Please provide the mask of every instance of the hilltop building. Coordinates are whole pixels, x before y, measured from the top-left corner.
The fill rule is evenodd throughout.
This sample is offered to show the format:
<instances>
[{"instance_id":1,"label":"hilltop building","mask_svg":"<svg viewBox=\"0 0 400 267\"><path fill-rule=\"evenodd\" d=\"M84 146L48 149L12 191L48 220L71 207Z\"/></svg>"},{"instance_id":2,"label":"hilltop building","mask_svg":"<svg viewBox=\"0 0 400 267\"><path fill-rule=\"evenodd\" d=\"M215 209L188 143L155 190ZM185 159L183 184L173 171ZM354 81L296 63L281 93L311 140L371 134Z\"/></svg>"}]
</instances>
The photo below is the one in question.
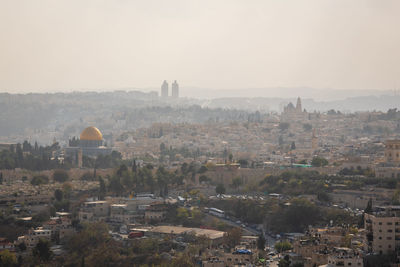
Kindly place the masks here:
<instances>
[{"instance_id":1,"label":"hilltop building","mask_svg":"<svg viewBox=\"0 0 400 267\"><path fill-rule=\"evenodd\" d=\"M108 147L103 146L103 137L101 131L95 127L91 126L84 129L81 134L79 139L76 143L72 144L70 142L70 146L65 148L65 155L74 158L78 164L78 166L82 166L82 157L85 156L92 157L96 157L99 155L104 155L111 154L111 148L106 148Z\"/></svg>"},{"instance_id":2,"label":"hilltop building","mask_svg":"<svg viewBox=\"0 0 400 267\"><path fill-rule=\"evenodd\" d=\"M175 98L179 98L179 85L176 80L172 83L172 97Z\"/></svg>"},{"instance_id":3,"label":"hilltop building","mask_svg":"<svg viewBox=\"0 0 400 267\"><path fill-rule=\"evenodd\" d=\"M302 110L302 106L300 97L298 97L297 102L295 107L291 102L286 106L285 106L283 111L281 115L281 120L284 121L298 121L307 120L308 118L308 113L304 110Z\"/></svg>"},{"instance_id":4,"label":"hilltop building","mask_svg":"<svg viewBox=\"0 0 400 267\"><path fill-rule=\"evenodd\" d=\"M166 98L168 97L169 93L169 86L166 80L164 80L163 84L161 86L161 97Z\"/></svg>"}]
</instances>

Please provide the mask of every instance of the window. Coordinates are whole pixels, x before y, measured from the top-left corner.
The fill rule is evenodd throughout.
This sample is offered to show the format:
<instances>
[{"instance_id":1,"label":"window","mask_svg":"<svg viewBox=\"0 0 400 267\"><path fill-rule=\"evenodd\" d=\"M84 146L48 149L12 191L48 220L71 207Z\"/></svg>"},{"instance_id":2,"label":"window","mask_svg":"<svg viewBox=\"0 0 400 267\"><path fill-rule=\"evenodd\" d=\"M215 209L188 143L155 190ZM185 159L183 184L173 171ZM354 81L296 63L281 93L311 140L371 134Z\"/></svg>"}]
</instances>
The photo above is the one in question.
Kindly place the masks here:
<instances>
[{"instance_id":1,"label":"window","mask_svg":"<svg viewBox=\"0 0 400 267\"><path fill-rule=\"evenodd\" d=\"M387 237L387 240L391 240L393 238L391 237Z\"/></svg>"},{"instance_id":2,"label":"window","mask_svg":"<svg viewBox=\"0 0 400 267\"><path fill-rule=\"evenodd\" d=\"M394 223L390 222L387 222L387 225L392 225Z\"/></svg>"},{"instance_id":3,"label":"window","mask_svg":"<svg viewBox=\"0 0 400 267\"><path fill-rule=\"evenodd\" d=\"M393 230L391 229L389 229L388 232L393 232Z\"/></svg>"},{"instance_id":4,"label":"window","mask_svg":"<svg viewBox=\"0 0 400 267\"><path fill-rule=\"evenodd\" d=\"M379 222L379 225L382 225L382 222Z\"/></svg>"}]
</instances>

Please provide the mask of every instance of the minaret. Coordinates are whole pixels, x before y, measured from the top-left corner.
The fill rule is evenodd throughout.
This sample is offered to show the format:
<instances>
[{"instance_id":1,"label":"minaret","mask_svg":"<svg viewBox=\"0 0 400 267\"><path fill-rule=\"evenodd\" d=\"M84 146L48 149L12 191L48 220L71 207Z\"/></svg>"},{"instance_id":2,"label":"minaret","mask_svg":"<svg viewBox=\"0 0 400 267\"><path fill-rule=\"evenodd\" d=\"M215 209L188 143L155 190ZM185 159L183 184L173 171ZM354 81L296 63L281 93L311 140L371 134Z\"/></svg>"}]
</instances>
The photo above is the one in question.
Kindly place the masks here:
<instances>
[{"instance_id":1,"label":"minaret","mask_svg":"<svg viewBox=\"0 0 400 267\"><path fill-rule=\"evenodd\" d=\"M172 97L175 98L179 98L179 85L176 80L172 83Z\"/></svg>"},{"instance_id":2,"label":"minaret","mask_svg":"<svg viewBox=\"0 0 400 267\"><path fill-rule=\"evenodd\" d=\"M166 80L165 79L161 87L161 97L165 98L168 97L168 84Z\"/></svg>"},{"instance_id":3,"label":"minaret","mask_svg":"<svg viewBox=\"0 0 400 267\"><path fill-rule=\"evenodd\" d=\"M298 112L302 112L302 108L301 101L300 97L298 97L296 107L296 111Z\"/></svg>"}]
</instances>

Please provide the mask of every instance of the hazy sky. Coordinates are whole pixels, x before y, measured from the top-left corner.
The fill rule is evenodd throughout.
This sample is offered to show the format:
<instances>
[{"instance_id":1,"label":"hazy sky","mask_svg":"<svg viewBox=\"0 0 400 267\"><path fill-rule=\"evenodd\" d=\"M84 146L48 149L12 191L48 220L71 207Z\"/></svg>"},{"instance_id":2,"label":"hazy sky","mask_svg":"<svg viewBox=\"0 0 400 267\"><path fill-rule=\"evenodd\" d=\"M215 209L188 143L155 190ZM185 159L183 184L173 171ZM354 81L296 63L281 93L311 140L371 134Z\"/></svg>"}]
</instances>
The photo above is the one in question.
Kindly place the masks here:
<instances>
[{"instance_id":1,"label":"hazy sky","mask_svg":"<svg viewBox=\"0 0 400 267\"><path fill-rule=\"evenodd\" d=\"M400 0L172 0L0 0L0 91L17 92L40 91L62 91L130 87L159 87L164 79L170 80L177 79L182 86L195 86L209 88L231 88L307 86L317 88L360 89L400 89Z\"/></svg>"}]
</instances>

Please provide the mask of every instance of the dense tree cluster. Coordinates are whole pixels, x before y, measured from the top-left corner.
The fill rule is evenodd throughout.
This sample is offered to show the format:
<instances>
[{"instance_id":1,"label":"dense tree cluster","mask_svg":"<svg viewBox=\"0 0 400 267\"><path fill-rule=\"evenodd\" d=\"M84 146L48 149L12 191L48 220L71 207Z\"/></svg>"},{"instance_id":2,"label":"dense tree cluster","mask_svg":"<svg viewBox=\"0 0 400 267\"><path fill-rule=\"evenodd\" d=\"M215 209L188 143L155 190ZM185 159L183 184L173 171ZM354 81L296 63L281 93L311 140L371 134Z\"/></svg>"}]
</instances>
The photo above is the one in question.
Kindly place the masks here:
<instances>
[{"instance_id":1,"label":"dense tree cluster","mask_svg":"<svg viewBox=\"0 0 400 267\"><path fill-rule=\"evenodd\" d=\"M152 165L147 165L143 167L139 167L135 165L130 169L123 163L116 171L114 175L110 177L107 177L108 183L105 188L112 194L119 195L135 192L146 192L157 193L161 196L166 196L170 187L174 185L176 186L183 185L183 181L186 173L178 170L174 171L168 171L162 166L154 170Z\"/></svg>"},{"instance_id":2,"label":"dense tree cluster","mask_svg":"<svg viewBox=\"0 0 400 267\"><path fill-rule=\"evenodd\" d=\"M310 225L328 225L332 219L335 225L340 225L344 223L352 225L358 223L357 219L345 211L322 206L318 206L304 199L294 199L286 203L281 203L274 200L269 200L263 203L251 200L222 200L214 201L208 205L224 210L227 215L237 218L244 222L251 224L265 224L268 230L274 233L291 232L303 232Z\"/></svg>"},{"instance_id":3,"label":"dense tree cluster","mask_svg":"<svg viewBox=\"0 0 400 267\"><path fill-rule=\"evenodd\" d=\"M321 157L314 157L311 162L311 165L314 167L322 167L328 165L329 163L325 158Z\"/></svg>"},{"instance_id":4,"label":"dense tree cluster","mask_svg":"<svg viewBox=\"0 0 400 267\"><path fill-rule=\"evenodd\" d=\"M325 181L327 177L324 175L322 175L315 171L306 171L302 172L298 171L287 171L277 175L272 175L265 177L265 179L260 182L259 186L259 190L264 192L273 193L282 193L291 195L310 194L314 194L318 192L322 192L327 190Z\"/></svg>"},{"instance_id":5,"label":"dense tree cluster","mask_svg":"<svg viewBox=\"0 0 400 267\"><path fill-rule=\"evenodd\" d=\"M119 167L118 166L123 163L122 156L118 151L112 151L111 154L107 155L99 155L95 158L87 157L88 156L83 156L83 167L90 168L97 168L102 169Z\"/></svg>"},{"instance_id":6,"label":"dense tree cluster","mask_svg":"<svg viewBox=\"0 0 400 267\"><path fill-rule=\"evenodd\" d=\"M54 143L53 145L44 147L40 146L36 143L32 146L31 144L26 141L25 140L23 144L11 145L9 150L4 150L0 151L0 169L9 169L22 168L36 171L53 169L65 167L59 162L57 158L53 158L52 154L59 149L58 143Z\"/></svg>"},{"instance_id":7,"label":"dense tree cluster","mask_svg":"<svg viewBox=\"0 0 400 267\"><path fill-rule=\"evenodd\" d=\"M198 156L207 155L212 155L210 154L201 152L199 148L192 150L184 146L183 146L179 148L173 148L171 145L168 149L163 142L160 145L160 163L161 161L162 163L167 156L170 161L174 161L176 160L176 156L179 155L185 158L192 158L194 159L200 157Z\"/></svg>"},{"instance_id":8,"label":"dense tree cluster","mask_svg":"<svg viewBox=\"0 0 400 267\"><path fill-rule=\"evenodd\" d=\"M374 177L375 175L374 171L373 170L369 168L366 168L362 169L359 165L356 169L352 169L346 168L342 169L339 173L341 175L352 175L350 176L357 175L361 175L370 177Z\"/></svg>"}]
</instances>

